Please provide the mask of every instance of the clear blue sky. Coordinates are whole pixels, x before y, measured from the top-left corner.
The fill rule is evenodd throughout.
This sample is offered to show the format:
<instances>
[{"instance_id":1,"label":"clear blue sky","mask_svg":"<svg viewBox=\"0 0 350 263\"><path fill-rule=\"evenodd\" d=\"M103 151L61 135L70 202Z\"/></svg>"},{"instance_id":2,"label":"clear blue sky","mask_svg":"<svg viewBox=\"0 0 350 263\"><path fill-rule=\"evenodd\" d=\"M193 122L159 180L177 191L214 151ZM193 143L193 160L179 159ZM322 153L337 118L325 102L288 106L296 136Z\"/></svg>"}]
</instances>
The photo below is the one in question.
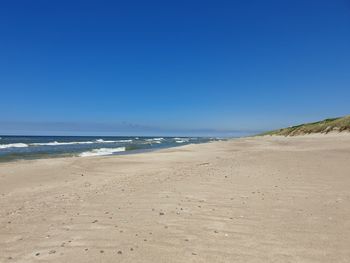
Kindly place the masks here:
<instances>
[{"instance_id":1,"label":"clear blue sky","mask_svg":"<svg viewBox=\"0 0 350 263\"><path fill-rule=\"evenodd\" d=\"M325 118L350 114L350 4L349 0L221 1L85 1L13 1L1 2L0 16L0 133L15 134L182 134L191 133L206 134L264 130Z\"/></svg>"}]
</instances>

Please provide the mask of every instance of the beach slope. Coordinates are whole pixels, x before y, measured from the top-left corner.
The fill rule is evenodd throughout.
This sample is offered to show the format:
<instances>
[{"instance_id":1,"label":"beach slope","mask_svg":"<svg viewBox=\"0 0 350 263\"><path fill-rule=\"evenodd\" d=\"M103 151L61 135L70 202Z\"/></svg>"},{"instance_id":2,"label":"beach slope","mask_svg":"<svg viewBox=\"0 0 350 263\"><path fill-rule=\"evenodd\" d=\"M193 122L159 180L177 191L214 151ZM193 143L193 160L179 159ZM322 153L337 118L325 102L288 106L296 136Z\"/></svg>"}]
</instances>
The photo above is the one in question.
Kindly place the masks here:
<instances>
[{"instance_id":1,"label":"beach slope","mask_svg":"<svg viewBox=\"0 0 350 263\"><path fill-rule=\"evenodd\" d=\"M66 158L0 163L0 262L229 262L350 262L350 136L346 134L286 137L268 136L186 146L146 153L105 157Z\"/></svg>"}]
</instances>

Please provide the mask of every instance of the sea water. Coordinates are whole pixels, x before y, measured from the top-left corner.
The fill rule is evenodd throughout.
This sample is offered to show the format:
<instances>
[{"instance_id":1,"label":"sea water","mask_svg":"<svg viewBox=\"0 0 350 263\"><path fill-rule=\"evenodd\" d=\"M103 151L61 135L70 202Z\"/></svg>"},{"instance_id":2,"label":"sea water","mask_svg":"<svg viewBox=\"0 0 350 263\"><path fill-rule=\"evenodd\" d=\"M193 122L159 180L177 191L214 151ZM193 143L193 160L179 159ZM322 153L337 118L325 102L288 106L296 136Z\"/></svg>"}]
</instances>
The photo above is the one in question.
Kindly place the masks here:
<instances>
[{"instance_id":1,"label":"sea water","mask_svg":"<svg viewBox=\"0 0 350 263\"><path fill-rule=\"evenodd\" d=\"M54 157L77 156L81 157L98 156L111 155L125 153L130 153L172 147L182 145L207 142L219 140L218 138L198 137L122 137L84 136L4 136L0 135L0 161L6 161L20 159L33 159Z\"/></svg>"}]
</instances>

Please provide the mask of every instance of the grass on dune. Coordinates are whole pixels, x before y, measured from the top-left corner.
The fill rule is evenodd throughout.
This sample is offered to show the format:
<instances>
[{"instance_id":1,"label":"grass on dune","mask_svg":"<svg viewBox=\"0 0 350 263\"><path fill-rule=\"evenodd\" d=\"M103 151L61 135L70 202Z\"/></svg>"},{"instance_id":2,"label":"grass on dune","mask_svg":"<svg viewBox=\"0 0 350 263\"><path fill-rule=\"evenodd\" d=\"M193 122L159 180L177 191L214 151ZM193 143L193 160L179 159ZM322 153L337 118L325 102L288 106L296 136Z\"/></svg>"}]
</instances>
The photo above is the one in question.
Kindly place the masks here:
<instances>
[{"instance_id":1,"label":"grass on dune","mask_svg":"<svg viewBox=\"0 0 350 263\"><path fill-rule=\"evenodd\" d=\"M322 121L304 124L299 125L272 131L266 132L259 135L273 135L292 136L309 134L316 133L328 133L334 131L342 132L343 131L350 131L350 115L346 116L337 118L332 118L326 119Z\"/></svg>"}]
</instances>

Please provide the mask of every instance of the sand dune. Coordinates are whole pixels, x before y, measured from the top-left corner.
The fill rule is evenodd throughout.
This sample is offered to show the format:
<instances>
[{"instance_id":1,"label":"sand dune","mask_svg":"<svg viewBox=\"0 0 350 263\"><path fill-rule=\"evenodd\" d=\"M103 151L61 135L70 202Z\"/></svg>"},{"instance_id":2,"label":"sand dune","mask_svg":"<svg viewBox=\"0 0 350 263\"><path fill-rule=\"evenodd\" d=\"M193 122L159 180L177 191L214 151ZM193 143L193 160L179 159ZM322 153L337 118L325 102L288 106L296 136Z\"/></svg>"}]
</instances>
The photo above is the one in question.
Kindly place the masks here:
<instances>
[{"instance_id":1,"label":"sand dune","mask_svg":"<svg viewBox=\"0 0 350 263\"><path fill-rule=\"evenodd\" d=\"M186 146L149 153L104 157L70 158L0 163L0 262L260 262L350 262L350 135L319 135L287 138L281 137L247 138L229 141Z\"/></svg>"}]
</instances>

